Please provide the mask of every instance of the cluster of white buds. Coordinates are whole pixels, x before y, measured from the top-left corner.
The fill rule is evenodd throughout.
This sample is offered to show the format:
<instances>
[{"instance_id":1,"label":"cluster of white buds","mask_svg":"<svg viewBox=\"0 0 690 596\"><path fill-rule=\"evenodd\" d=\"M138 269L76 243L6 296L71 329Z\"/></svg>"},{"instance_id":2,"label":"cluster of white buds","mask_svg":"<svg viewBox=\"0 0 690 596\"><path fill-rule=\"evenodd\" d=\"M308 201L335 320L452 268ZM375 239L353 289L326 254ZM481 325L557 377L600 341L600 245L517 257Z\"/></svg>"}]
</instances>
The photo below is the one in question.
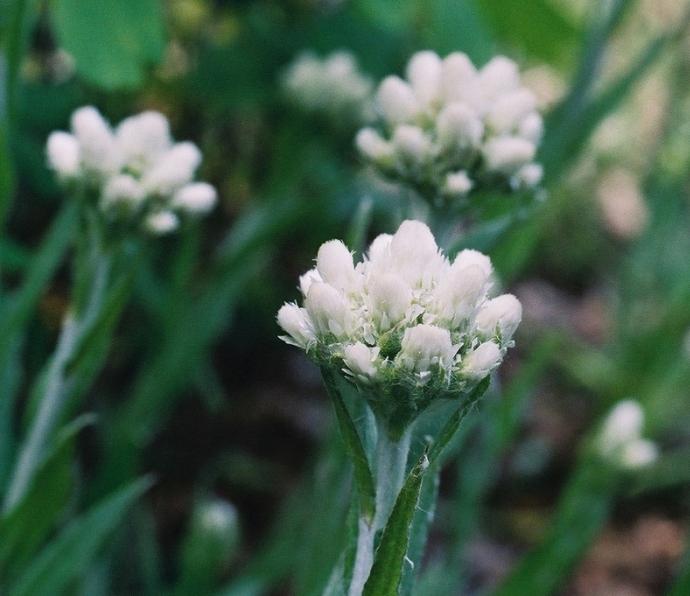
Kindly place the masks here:
<instances>
[{"instance_id":1,"label":"cluster of white buds","mask_svg":"<svg viewBox=\"0 0 690 596\"><path fill-rule=\"evenodd\" d=\"M108 218L141 222L146 230L157 235L169 233L177 229L180 215L199 216L207 213L215 206L217 196L214 187L204 182L193 182L194 175L201 162L201 154L197 146L190 142L174 143L171 137L168 120L160 112L148 111L126 118L114 130L93 106L78 108L71 117L71 132L55 131L49 137L47 143L47 161L62 183L97 197L100 209Z\"/></svg>"},{"instance_id":2,"label":"cluster of white buds","mask_svg":"<svg viewBox=\"0 0 690 596\"><path fill-rule=\"evenodd\" d=\"M359 70L356 59L349 51L336 51L322 59L310 52L301 54L293 61L284 74L283 85L287 95L297 104L307 111L323 114L332 118L360 124L373 118L373 81Z\"/></svg>"},{"instance_id":3,"label":"cluster of white buds","mask_svg":"<svg viewBox=\"0 0 690 596\"><path fill-rule=\"evenodd\" d=\"M598 445L600 453L610 461L625 468L634 469L648 465L656 460L658 456L658 448L653 441L641 437L644 423L644 413L639 403L633 400L625 400L618 403L607 416L604 422L598 438Z\"/></svg>"},{"instance_id":4,"label":"cluster of white buds","mask_svg":"<svg viewBox=\"0 0 690 596\"><path fill-rule=\"evenodd\" d=\"M305 305L285 304L278 313L278 323L288 334L281 339L301 348L318 364L341 372L368 400L375 412L390 422L393 417L403 426L437 398L462 398L499 366L521 320L522 309L518 300L510 294L489 298L493 283L493 271L489 257L473 250L463 250L451 261L440 251L429 228L419 221L408 220L402 223L394 235L382 234L373 241L364 259L355 265L351 253L342 241L327 241L319 249L315 267L299 279Z\"/></svg>"},{"instance_id":5,"label":"cluster of white buds","mask_svg":"<svg viewBox=\"0 0 690 596\"><path fill-rule=\"evenodd\" d=\"M382 81L377 91L377 104L383 131L365 127L359 132L355 142L363 158L388 178L402 182L418 190L424 197L439 201L447 201L465 197L472 189L508 185L510 189L533 188L541 182L542 168L534 159L542 133L543 125L534 94L522 85L517 65L507 57L497 56L478 70L464 53L453 53L442 59L433 51L422 51L413 55L407 65L406 80L391 75Z\"/></svg>"}]
</instances>

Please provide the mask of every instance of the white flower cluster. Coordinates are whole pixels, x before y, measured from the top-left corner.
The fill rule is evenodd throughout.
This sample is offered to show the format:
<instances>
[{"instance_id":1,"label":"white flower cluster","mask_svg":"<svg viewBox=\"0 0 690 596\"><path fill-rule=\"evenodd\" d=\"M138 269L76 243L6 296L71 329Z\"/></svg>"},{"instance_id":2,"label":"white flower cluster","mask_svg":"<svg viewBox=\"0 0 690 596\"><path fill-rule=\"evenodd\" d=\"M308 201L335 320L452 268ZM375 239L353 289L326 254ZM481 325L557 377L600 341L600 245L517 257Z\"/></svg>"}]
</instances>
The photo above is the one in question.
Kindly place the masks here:
<instances>
[{"instance_id":1,"label":"white flower cluster","mask_svg":"<svg viewBox=\"0 0 690 596\"><path fill-rule=\"evenodd\" d=\"M476 187L507 184L513 189L536 187L541 180L543 168L533 160L542 135L543 121L537 110L535 95L522 85L517 65L507 57L497 56L478 70L465 54L457 52L442 59L433 51L422 51L413 55L407 65L406 80L391 75L382 81L377 91L377 104L383 127L383 134L373 128L364 128L357 134L356 143L363 158L388 178L401 181L420 191L423 196L437 200L451 200L463 197Z\"/></svg>"},{"instance_id":2,"label":"white flower cluster","mask_svg":"<svg viewBox=\"0 0 690 596\"><path fill-rule=\"evenodd\" d=\"M645 466L655 461L658 456L658 449L655 442L642 438L642 431L644 423L644 413L639 403L633 400L625 400L618 403L610 412L604 422L598 440L599 450L604 457L616 464L626 468L633 469Z\"/></svg>"},{"instance_id":3,"label":"white flower cluster","mask_svg":"<svg viewBox=\"0 0 690 596\"><path fill-rule=\"evenodd\" d=\"M216 204L216 190L206 182L193 182L194 175L201 162L201 152L192 142L173 143L167 118L158 112L148 111L125 119L113 130L94 106L76 109L71 118L71 132L55 131L49 137L47 143L47 157L49 165L62 182L97 194L101 211L113 218L138 218L147 230L154 234L166 234L178 228L180 214L196 216L208 213Z\"/></svg>"},{"instance_id":4,"label":"white flower cluster","mask_svg":"<svg viewBox=\"0 0 690 596\"><path fill-rule=\"evenodd\" d=\"M312 53L307 52L300 55L293 61L284 74L283 83L287 95L296 103L308 111L324 114L331 117L361 123L371 119L373 112L373 102L372 97L374 86L373 81L359 70L356 59L349 51L337 51L322 59Z\"/></svg>"},{"instance_id":5,"label":"white flower cluster","mask_svg":"<svg viewBox=\"0 0 690 596\"><path fill-rule=\"evenodd\" d=\"M402 223L394 235L382 234L373 241L364 259L355 265L351 253L340 240L330 240L320 247L314 268L299 278L305 305L285 304L278 313L278 323L287 333L283 340L304 349L320 366L330 366L342 371L372 401L385 401L386 396L413 411L421 411L432 399L457 397L470 390L500 364L507 348L513 345L512 337L521 320L522 309L518 300L509 294L488 298L492 285L492 265L488 257L474 250L463 250L451 263L440 251L429 228L419 221L408 220Z\"/></svg>"}]
</instances>

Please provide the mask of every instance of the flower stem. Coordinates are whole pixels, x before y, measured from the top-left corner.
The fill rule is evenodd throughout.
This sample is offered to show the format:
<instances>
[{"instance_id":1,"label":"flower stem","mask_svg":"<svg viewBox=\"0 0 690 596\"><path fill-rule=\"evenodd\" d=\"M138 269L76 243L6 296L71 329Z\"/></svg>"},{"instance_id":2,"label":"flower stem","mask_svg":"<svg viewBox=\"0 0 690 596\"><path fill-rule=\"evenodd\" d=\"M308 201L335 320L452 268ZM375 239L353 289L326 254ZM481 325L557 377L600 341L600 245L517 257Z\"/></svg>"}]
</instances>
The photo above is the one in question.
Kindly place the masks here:
<instances>
[{"instance_id":1,"label":"flower stem","mask_svg":"<svg viewBox=\"0 0 690 596\"><path fill-rule=\"evenodd\" d=\"M38 408L20 452L3 504L3 510L8 511L21 501L28 489L35 473L45 455L45 450L51 439L55 428L59 423L67 398L73 386L74 379L66 372L67 366L77 351L81 341L99 315L109 283L111 266L109 256L99 251L94 258L94 267L89 286L85 305L81 312L75 312L71 307L64 320L55 351L46 372L42 390L43 394L38 404Z\"/></svg>"},{"instance_id":2,"label":"flower stem","mask_svg":"<svg viewBox=\"0 0 690 596\"><path fill-rule=\"evenodd\" d=\"M372 522L360 517L358 528L358 536L354 567L348 595L353 596L360 596L373 565L374 557L374 546L377 534L385 527L398 495L404 482L411 437L411 426L406 429L400 439L393 441L380 423L379 424L375 458L375 467L376 509Z\"/></svg>"}]
</instances>

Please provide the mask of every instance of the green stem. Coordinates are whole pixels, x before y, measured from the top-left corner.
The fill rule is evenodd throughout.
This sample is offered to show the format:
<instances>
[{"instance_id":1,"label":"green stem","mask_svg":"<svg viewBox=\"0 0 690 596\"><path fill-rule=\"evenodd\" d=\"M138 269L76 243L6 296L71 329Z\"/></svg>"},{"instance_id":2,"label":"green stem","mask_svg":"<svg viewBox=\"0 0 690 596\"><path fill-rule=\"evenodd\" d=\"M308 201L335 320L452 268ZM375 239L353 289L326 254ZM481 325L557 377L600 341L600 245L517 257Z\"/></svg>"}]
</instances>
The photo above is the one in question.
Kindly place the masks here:
<instances>
[{"instance_id":1,"label":"green stem","mask_svg":"<svg viewBox=\"0 0 690 596\"><path fill-rule=\"evenodd\" d=\"M107 255L99 252L95 258L95 264L86 302L81 312L75 312L71 309L65 317L55 351L45 376L43 394L23 445L8 488L3 506L4 511L9 511L23 498L42 459L46 448L59 421L74 380L68 375L66 370L80 344L81 340L97 319L103 304L110 276L111 263Z\"/></svg>"},{"instance_id":2,"label":"green stem","mask_svg":"<svg viewBox=\"0 0 690 596\"><path fill-rule=\"evenodd\" d=\"M383 425L379 423L376 451L375 472L376 506L374 518L371 522L364 518L360 518L355 562L348 596L360 596L373 565L374 557L376 536L385 527L399 493L404 483L407 461L409 452L412 427L410 425L398 440L391 439Z\"/></svg>"}]
</instances>

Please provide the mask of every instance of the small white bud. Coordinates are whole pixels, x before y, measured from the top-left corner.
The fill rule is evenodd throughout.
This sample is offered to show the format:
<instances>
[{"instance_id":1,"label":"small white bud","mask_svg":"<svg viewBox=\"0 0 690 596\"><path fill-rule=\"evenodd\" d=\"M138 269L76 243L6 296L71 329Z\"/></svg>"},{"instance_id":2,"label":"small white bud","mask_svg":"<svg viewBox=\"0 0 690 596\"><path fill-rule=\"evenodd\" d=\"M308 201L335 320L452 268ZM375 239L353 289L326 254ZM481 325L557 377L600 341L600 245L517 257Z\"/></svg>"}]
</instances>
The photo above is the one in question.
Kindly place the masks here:
<instances>
[{"instance_id":1,"label":"small white bud","mask_svg":"<svg viewBox=\"0 0 690 596\"><path fill-rule=\"evenodd\" d=\"M120 161L119 153L110 127L97 110L91 106L87 106L78 109L72 114L71 123L72 132L80 144L82 162L86 169L102 174L111 174L119 169Z\"/></svg>"},{"instance_id":2,"label":"small white bud","mask_svg":"<svg viewBox=\"0 0 690 596\"><path fill-rule=\"evenodd\" d=\"M515 177L519 186L530 189L536 187L541 181L543 177L543 167L537 163L529 163L520 168L515 175Z\"/></svg>"},{"instance_id":3,"label":"small white bud","mask_svg":"<svg viewBox=\"0 0 690 596\"><path fill-rule=\"evenodd\" d=\"M396 127L394 132L392 141L397 153L403 158L415 164L422 164L427 159L431 152L432 146L431 141L420 127L406 124L403 124Z\"/></svg>"},{"instance_id":4,"label":"small white bud","mask_svg":"<svg viewBox=\"0 0 690 596\"><path fill-rule=\"evenodd\" d=\"M302 294L306 299L306 297L313 282L324 282L316 268L315 267L306 273L300 276L299 281L299 286Z\"/></svg>"},{"instance_id":5,"label":"small white bud","mask_svg":"<svg viewBox=\"0 0 690 596\"><path fill-rule=\"evenodd\" d=\"M190 182L201 161L201 154L198 148L192 142L182 142L176 144L160 156L151 170L146 173L141 183L148 192L161 195L166 195L170 194L180 187Z\"/></svg>"},{"instance_id":6,"label":"small white bud","mask_svg":"<svg viewBox=\"0 0 690 596\"><path fill-rule=\"evenodd\" d=\"M487 121L492 130L499 134L510 133L522 122L524 118L534 110L536 106L536 99L532 92L526 89L522 88L503 95L498 99L490 110L487 116Z\"/></svg>"},{"instance_id":7,"label":"small white bud","mask_svg":"<svg viewBox=\"0 0 690 596\"><path fill-rule=\"evenodd\" d=\"M348 345L344 349L343 360L348 369L355 375L367 379L371 379L376 376L376 372L375 362L379 352L379 348L371 348L360 342Z\"/></svg>"},{"instance_id":8,"label":"small white bud","mask_svg":"<svg viewBox=\"0 0 690 596\"><path fill-rule=\"evenodd\" d=\"M194 182L186 185L177 190L173 196L171 205L174 209L178 209L192 215L202 215L211 211L215 205L217 200L217 194L215 188L209 184L204 182Z\"/></svg>"},{"instance_id":9,"label":"small white bud","mask_svg":"<svg viewBox=\"0 0 690 596\"><path fill-rule=\"evenodd\" d=\"M502 354L497 344L491 341L488 341L481 344L466 355L463 364L463 372L469 377L476 380L480 380L484 378L499 365L502 359Z\"/></svg>"},{"instance_id":10,"label":"small white bud","mask_svg":"<svg viewBox=\"0 0 690 596\"><path fill-rule=\"evenodd\" d=\"M606 454L610 454L620 449L626 444L639 438L642 432L642 428L644 423L644 413L639 403L633 400L624 400L616 405L608 415L605 420L600 435L600 443L602 451Z\"/></svg>"},{"instance_id":11,"label":"small white bud","mask_svg":"<svg viewBox=\"0 0 690 596\"><path fill-rule=\"evenodd\" d=\"M355 140L356 146L360 153L367 158L376 163L387 164L392 160L394 152L393 146L388 141L384 140L380 134L375 130L371 128L364 128L358 132Z\"/></svg>"},{"instance_id":12,"label":"small white bud","mask_svg":"<svg viewBox=\"0 0 690 596\"><path fill-rule=\"evenodd\" d=\"M479 83L485 100L491 100L519 86L519 71L515 62L503 56L496 56L489 61L479 72Z\"/></svg>"},{"instance_id":13,"label":"small white bud","mask_svg":"<svg viewBox=\"0 0 690 596\"><path fill-rule=\"evenodd\" d=\"M123 159L127 166L140 173L145 168L150 167L159 156L169 148L172 142L167 118L161 113L153 111L147 111L127 118L120 123L116 131L116 139Z\"/></svg>"},{"instance_id":14,"label":"small white bud","mask_svg":"<svg viewBox=\"0 0 690 596\"><path fill-rule=\"evenodd\" d=\"M146 229L151 233L158 236L168 234L174 232L179 226L179 221L176 215L172 211L163 210L148 215L144 223Z\"/></svg>"},{"instance_id":15,"label":"small white bud","mask_svg":"<svg viewBox=\"0 0 690 596\"><path fill-rule=\"evenodd\" d=\"M483 305L479 311L475 320L476 332L485 338L491 337L498 333L502 342L506 342L510 340L521 321L522 317L522 307L518 299L511 294L505 294L490 300Z\"/></svg>"},{"instance_id":16,"label":"small white bud","mask_svg":"<svg viewBox=\"0 0 690 596\"><path fill-rule=\"evenodd\" d=\"M636 439L624 445L620 453L620 464L629 469L635 469L649 465L658 459L659 450L657 446L653 441L644 439Z\"/></svg>"},{"instance_id":17,"label":"small white bud","mask_svg":"<svg viewBox=\"0 0 690 596\"><path fill-rule=\"evenodd\" d=\"M374 239L370 245L367 255L370 261L375 262L382 260L387 260L390 256L390 249L393 236L390 234L380 234Z\"/></svg>"},{"instance_id":18,"label":"small white bud","mask_svg":"<svg viewBox=\"0 0 690 596\"><path fill-rule=\"evenodd\" d=\"M81 155L79 143L73 135L60 131L50 133L47 143L46 150L49 167L55 171L59 178L65 180L73 178L78 175L80 171Z\"/></svg>"},{"instance_id":19,"label":"small white bud","mask_svg":"<svg viewBox=\"0 0 690 596\"><path fill-rule=\"evenodd\" d=\"M421 110L419 103L410 85L396 76L389 76L382 81L377 93L377 101L384 117L392 124L407 122L414 120L419 114Z\"/></svg>"},{"instance_id":20,"label":"small white bud","mask_svg":"<svg viewBox=\"0 0 690 596\"><path fill-rule=\"evenodd\" d=\"M409 61L407 66L406 73L407 77L418 100L427 106L439 97L442 72L442 62L438 55L432 51L421 51L413 55Z\"/></svg>"},{"instance_id":21,"label":"small white bud","mask_svg":"<svg viewBox=\"0 0 690 596\"><path fill-rule=\"evenodd\" d=\"M136 209L141 203L145 196L144 190L135 178L127 174L120 174L108 179L102 193L101 208L107 211L111 208L121 206L131 210Z\"/></svg>"},{"instance_id":22,"label":"small white bud","mask_svg":"<svg viewBox=\"0 0 690 596\"><path fill-rule=\"evenodd\" d=\"M443 189L443 192L448 195L455 197L460 197L465 195L472 189L473 184L466 171L462 171L454 172L447 175Z\"/></svg>"},{"instance_id":23,"label":"small white bud","mask_svg":"<svg viewBox=\"0 0 690 596\"><path fill-rule=\"evenodd\" d=\"M535 111L524 117L524 118L520 123L518 129L518 135L535 144L540 142L543 132L543 120L540 114Z\"/></svg>"},{"instance_id":24,"label":"small white bud","mask_svg":"<svg viewBox=\"0 0 690 596\"><path fill-rule=\"evenodd\" d=\"M427 275L433 272L434 263L439 259L438 248L432 233L426 224L415 220L406 220L400 226L391 239L390 250L394 266L400 276L413 288L423 284L429 280Z\"/></svg>"},{"instance_id":25,"label":"small white bud","mask_svg":"<svg viewBox=\"0 0 690 596\"><path fill-rule=\"evenodd\" d=\"M484 130L484 125L475 111L465 103L453 102L447 106L440 112L436 123L440 142L446 147L463 149L477 147L481 141Z\"/></svg>"},{"instance_id":26,"label":"small white bud","mask_svg":"<svg viewBox=\"0 0 690 596\"><path fill-rule=\"evenodd\" d=\"M371 301L372 317L378 323L383 332L403 320L412 301L412 292L409 286L399 276L389 273L379 274L374 274L369 281L368 286L369 297Z\"/></svg>"},{"instance_id":27,"label":"small white bud","mask_svg":"<svg viewBox=\"0 0 690 596\"><path fill-rule=\"evenodd\" d=\"M447 369L451 366L457 349L452 343L449 331L443 328L425 324L421 324L406 330L401 343L401 350L397 358L404 367L415 372L425 372L430 370L432 366L437 365Z\"/></svg>"},{"instance_id":28,"label":"small white bud","mask_svg":"<svg viewBox=\"0 0 690 596\"><path fill-rule=\"evenodd\" d=\"M487 278L491 276L493 272L493 267L490 258L477 250L471 249L465 249L458 253L453 262L453 267L461 269L475 265L481 268Z\"/></svg>"},{"instance_id":29,"label":"small white bud","mask_svg":"<svg viewBox=\"0 0 690 596\"><path fill-rule=\"evenodd\" d=\"M348 305L341 293L327 283L314 282L309 289L305 302L305 307L314 325L317 334L332 334L339 339L346 337L351 332L352 318Z\"/></svg>"},{"instance_id":30,"label":"small white bud","mask_svg":"<svg viewBox=\"0 0 690 596\"><path fill-rule=\"evenodd\" d=\"M487 169L491 171L495 171L507 173L511 173L533 160L536 152L536 148L534 144L520 137L500 137L489 140L484 146L483 151Z\"/></svg>"},{"instance_id":31,"label":"small white bud","mask_svg":"<svg viewBox=\"0 0 690 596\"><path fill-rule=\"evenodd\" d=\"M356 282L355 273L352 254L342 241L338 240L331 240L322 244L319 249L317 256L317 263L316 267L321 277L324 281L340 291L348 291L354 287Z\"/></svg>"},{"instance_id":32,"label":"small white bud","mask_svg":"<svg viewBox=\"0 0 690 596\"><path fill-rule=\"evenodd\" d=\"M297 306L298 305L289 303L283 305L278 312L277 319L279 325L290 337L293 343L298 347L305 349L316 340L312 323L306 310Z\"/></svg>"},{"instance_id":33,"label":"small white bud","mask_svg":"<svg viewBox=\"0 0 690 596\"><path fill-rule=\"evenodd\" d=\"M479 265L472 265L464 267L458 267L455 263L441 280L435 291L435 309L440 321L452 328L458 328L473 315L480 301L484 299L488 284L488 278L484 270Z\"/></svg>"},{"instance_id":34,"label":"small white bud","mask_svg":"<svg viewBox=\"0 0 690 596\"><path fill-rule=\"evenodd\" d=\"M479 98L476 92L477 86L475 81L477 74L476 69L466 54L459 52L449 54L443 61L442 72L442 87L445 100L450 102L455 101L463 101L468 103L472 106L476 106Z\"/></svg>"}]
</instances>

